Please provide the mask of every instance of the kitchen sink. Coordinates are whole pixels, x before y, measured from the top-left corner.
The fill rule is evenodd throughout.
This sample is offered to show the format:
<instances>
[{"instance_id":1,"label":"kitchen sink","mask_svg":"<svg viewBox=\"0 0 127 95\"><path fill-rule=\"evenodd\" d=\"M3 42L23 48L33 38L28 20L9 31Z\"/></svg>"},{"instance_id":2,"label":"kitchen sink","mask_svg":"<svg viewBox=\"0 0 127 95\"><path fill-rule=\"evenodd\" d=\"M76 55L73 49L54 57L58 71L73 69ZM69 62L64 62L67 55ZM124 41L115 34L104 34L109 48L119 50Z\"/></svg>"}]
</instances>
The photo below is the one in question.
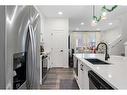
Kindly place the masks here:
<instances>
[{"instance_id":1,"label":"kitchen sink","mask_svg":"<svg viewBox=\"0 0 127 95\"><path fill-rule=\"evenodd\" d=\"M94 58L96 59L88 59L86 58L84 59L91 63L95 65L109 65L110 63L105 62L101 60Z\"/></svg>"}]
</instances>

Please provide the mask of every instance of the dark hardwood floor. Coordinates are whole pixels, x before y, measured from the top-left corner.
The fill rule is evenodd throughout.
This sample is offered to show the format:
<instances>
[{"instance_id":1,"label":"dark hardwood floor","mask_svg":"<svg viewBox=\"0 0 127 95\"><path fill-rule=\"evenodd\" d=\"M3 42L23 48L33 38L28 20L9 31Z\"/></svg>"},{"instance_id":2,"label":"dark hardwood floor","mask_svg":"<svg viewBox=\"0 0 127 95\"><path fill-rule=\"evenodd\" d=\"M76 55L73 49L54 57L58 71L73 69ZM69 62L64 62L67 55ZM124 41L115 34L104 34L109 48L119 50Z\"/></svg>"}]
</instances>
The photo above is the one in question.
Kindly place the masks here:
<instances>
[{"instance_id":1,"label":"dark hardwood floor","mask_svg":"<svg viewBox=\"0 0 127 95\"><path fill-rule=\"evenodd\" d=\"M75 79L74 78L73 73L73 69L63 68L53 68L48 71L50 72L48 72L46 77L41 87L43 89L48 89L46 90L51 89L64 89L62 90L67 89L71 89L69 90L74 89L75 89L75 90L80 88L78 86Z\"/></svg>"}]
</instances>

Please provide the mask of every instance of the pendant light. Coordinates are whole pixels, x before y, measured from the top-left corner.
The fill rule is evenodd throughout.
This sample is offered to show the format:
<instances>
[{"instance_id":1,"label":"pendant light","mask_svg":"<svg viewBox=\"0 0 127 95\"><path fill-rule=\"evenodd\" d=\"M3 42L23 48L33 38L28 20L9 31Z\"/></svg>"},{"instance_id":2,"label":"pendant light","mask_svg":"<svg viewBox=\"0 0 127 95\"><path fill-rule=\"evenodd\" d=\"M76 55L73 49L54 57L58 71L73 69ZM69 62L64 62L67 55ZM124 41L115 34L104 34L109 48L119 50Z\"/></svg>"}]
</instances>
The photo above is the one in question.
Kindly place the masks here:
<instances>
[{"instance_id":1,"label":"pendant light","mask_svg":"<svg viewBox=\"0 0 127 95\"><path fill-rule=\"evenodd\" d=\"M97 23L103 19L106 19L107 17L106 18L107 14L108 13L114 11L114 9L115 9L119 6L115 5L110 8L110 9L105 6L104 5L101 9L101 15L99 17L95 16L95 6L93 4L92 15L93 13L92 21L91 25L93 26L97 25Z\"/></svg>"},{"instance_id":2,"label":"pendant light","mask_svg":"<svg viewBox=\"0 0 127 95\"><path fill-rule=\"evenodd\" d=\"M98 25L97 24L97 22L95 16L95 6L93 4L92 11L92 21L91 25L94 26Z\"/></svg>"},{"instance_id":3,"label":"pendant light","mask_svg":"<svg viewBox=\"0 0 127 95\"><path fill-rule=\"evenodd\" d=\"M107 14L106 10L102 8L102 12L101 19L105 20L107 17L106 18Z\"/></svg>"}]
</instances>

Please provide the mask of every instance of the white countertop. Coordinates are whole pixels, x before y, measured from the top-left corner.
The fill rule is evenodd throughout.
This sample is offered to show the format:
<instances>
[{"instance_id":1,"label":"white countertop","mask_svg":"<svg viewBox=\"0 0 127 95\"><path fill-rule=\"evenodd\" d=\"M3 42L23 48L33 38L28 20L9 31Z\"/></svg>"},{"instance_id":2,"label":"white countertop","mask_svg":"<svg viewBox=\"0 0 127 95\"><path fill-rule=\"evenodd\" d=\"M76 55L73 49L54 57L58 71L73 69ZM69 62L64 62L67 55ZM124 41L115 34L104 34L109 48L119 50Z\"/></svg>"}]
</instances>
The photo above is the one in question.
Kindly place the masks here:
<instances>
[{"instance_id":1,"label":"white countertop","mask_svg":"<svg viewBox=\"0 0 127 95\"><path fill-rule=\"evenodd\" d=\"M105 61L112 64L108 65L94 65L89 62L83 58L97 58L104 61L105 55L103 54L74 54L75 58L76 57L80 60L85 64L88 66L97 74L103 79L110 85L114 88L117 89L127 89L127 57L117 56L110 55L110 59L107 61Z\"/></svg>"}]
</instances>

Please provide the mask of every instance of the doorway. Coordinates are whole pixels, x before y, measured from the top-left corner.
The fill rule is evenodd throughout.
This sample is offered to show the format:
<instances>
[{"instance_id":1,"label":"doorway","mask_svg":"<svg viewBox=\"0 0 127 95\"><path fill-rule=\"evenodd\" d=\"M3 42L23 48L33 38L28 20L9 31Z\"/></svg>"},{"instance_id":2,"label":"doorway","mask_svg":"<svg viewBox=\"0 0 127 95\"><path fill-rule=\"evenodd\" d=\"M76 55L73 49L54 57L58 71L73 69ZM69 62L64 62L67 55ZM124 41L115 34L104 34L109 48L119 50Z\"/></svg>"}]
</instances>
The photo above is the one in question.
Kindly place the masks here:
<instances>
[{"instance_id":1,"label":"doorway","mask_svg":"<svg viewBox=\"0 0 127 95\"><path fill-rule=\"evenodd\" d=\"M67 68L68 66L68 43L67 45L68 41L68 37L65 31L65 30L54 29L53 31L52 29L51 36L52 42L51 49L51 53L52 67L63 67Z\"/></svg>"}]
</instances>

